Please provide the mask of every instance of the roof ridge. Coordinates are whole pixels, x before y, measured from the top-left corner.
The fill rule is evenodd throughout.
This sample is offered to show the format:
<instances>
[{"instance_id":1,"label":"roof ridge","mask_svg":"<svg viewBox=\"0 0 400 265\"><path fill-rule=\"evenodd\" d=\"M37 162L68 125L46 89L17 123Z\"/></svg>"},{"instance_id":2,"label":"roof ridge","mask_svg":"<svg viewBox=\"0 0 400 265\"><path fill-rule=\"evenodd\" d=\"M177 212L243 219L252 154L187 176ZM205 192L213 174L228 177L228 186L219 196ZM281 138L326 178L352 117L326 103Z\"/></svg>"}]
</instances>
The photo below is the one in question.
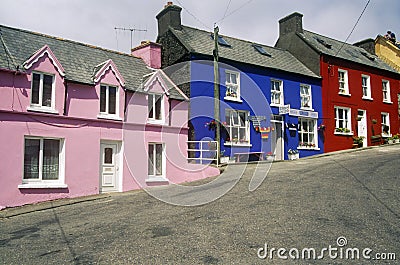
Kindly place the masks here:
<instances>
[{"instance_id":1,"label":"roof ridge","mask_svg":"<svg viewBox=\"0 0 400 265\"><path fill-rule=\"evenodd\" d=\"M116 54L121 55L132 57L139 59L142 59L139 57L135 56L131 54L121 52L93 45L68 39L66 39L59 37L37 32L24 29L11 27L6 25L0 24L0 31L2 27L5 28L30 34L44 37L55 40L67 42L83 46L108 52Z\"/></svg>"}]
</instances>

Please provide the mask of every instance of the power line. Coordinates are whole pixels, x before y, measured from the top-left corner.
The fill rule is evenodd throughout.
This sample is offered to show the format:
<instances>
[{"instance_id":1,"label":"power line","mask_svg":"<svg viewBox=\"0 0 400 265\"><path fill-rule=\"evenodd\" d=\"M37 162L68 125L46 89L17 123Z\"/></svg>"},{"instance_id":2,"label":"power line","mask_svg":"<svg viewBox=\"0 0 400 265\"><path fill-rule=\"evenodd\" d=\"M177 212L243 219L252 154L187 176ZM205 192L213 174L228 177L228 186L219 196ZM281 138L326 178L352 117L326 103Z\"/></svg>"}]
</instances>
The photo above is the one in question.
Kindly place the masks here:
<instances>
[{"instance_id":1,"label":"power line","mask_svg":"<svg viewBox=\"0 0 400 265\"><path fill-rule=\"evenodd\" d=\"M223 17L223 18L216 22L216 23L220 23L221 22L225 19L241 9L247 5L254 0L249 0L243 4L239 7L231 12L227 15Z\"/></svg>"},{"instance_id":2,"label":"power line","mask_svg":"<svg viewBox=\"0 0 400 265\"><path fill-rule=\"evenodd\" d=\"M343 47L347 42L350 37L358 24L360 20L368 6L371 0L368 0L368 1L365 6L363 10L360 15L351 31L344 42L341 46L339 50L338 51L335 56L337 56Z\"/></svg>"},{"instance_id":3,"label":"power line","mask_svg":"<svg viewBox=\"0 0 400 265\"><path fill-rule=\"evenodd\" d=\"M185 11L190 15L197 21L205 27L210 30L212 29L204 23L193 14L186 8L183 5L179 0L176 0Z\"/></svg>"},{"instance_id":4,"label":"power line","mask_svg":"<svg viewBox=\"0 0 400 265\"><path fill-rule=\"evenodd\" d=\"M227 12L230 6L232 0L229 0L228 4L226 8L223 16L221 20L222 21L225 19Z\"/></svg>"}]
</instances>

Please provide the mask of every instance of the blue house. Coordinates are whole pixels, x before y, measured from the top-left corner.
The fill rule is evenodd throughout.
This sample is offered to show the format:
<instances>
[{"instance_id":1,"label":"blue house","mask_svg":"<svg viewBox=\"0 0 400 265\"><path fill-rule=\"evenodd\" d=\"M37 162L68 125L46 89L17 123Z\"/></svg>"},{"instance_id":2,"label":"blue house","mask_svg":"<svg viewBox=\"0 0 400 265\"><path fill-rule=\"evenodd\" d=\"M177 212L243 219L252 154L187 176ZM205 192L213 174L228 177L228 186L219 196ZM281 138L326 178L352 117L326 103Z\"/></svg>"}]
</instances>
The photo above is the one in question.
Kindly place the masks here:
<instances>
[{"instance_id":1,"label":"blue house","mask_svg":"<svg viewBox=\"0 0 400 265\"><path fill-rule=\"evenodd\" d=\"M216 139L216 123L220 123L220 145L221 153L240 160L241 155L249 155L249 159L270 156L277 160L289 159L289 150L295 150L302 157L323 153L323 148L322 111L321 79L287 51L281 49L226 36L219 36L218 40L219 104L219 120L215 120L214 105L214 65L213 61L214 39L213 33L181 25L181 7L171 4L166 6L157 16L158 22L158 41L162 46L162 66L171 76L185 81L174 80L182 89L190 99L189 125L191 130L190 141L212 141ZM179 64L183 67L174 67Z\"/></svg>"}]
</instances>

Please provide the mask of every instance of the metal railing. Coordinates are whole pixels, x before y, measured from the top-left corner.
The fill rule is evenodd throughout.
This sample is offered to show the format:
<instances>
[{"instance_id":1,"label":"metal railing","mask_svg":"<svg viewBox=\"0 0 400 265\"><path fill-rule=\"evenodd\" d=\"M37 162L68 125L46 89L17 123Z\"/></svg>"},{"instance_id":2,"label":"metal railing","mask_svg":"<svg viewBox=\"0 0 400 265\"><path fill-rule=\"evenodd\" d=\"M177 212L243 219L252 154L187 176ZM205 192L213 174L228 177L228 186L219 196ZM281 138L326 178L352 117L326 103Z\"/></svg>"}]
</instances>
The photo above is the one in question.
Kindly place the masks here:
<instances>
[{"instance_id":1,"label":"metal railing","mask_svg":"<svg viewBox=\"0 0 400 265\"><path fill-rule=\"evenodd\" d=\"M215 161L215 163L218 167L219 162L218 155L217 149L218 151L218 142L216 141L187 141L188 145L188 150L187 148L188 154L188 162L197 163L202 164L206 162L209 164Z\"/></svg>"}]
</instances>

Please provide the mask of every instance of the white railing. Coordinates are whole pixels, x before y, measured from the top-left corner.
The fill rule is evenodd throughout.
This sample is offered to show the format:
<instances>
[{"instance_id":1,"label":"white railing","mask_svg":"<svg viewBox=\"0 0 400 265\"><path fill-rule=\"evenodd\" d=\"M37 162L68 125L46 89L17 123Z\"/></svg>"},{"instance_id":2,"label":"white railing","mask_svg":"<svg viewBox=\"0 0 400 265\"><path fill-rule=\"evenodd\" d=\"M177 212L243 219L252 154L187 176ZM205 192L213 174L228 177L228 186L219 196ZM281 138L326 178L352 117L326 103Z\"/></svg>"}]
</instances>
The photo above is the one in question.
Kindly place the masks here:
<instances>
[{"instance_id":1,"label":"white railing","mask_svg":"<svg viewBox=\"0 0 400 265\"><path fill-rule=\"evenodd\" d=\"M188 162L191 162L203 164L205 161L208 164L214 161L217 165L219 164L218 153L218 142L216 141L187 141L188 145ZM191 154L195 154L192 157Z\"/></svg>"}]
</instances>

